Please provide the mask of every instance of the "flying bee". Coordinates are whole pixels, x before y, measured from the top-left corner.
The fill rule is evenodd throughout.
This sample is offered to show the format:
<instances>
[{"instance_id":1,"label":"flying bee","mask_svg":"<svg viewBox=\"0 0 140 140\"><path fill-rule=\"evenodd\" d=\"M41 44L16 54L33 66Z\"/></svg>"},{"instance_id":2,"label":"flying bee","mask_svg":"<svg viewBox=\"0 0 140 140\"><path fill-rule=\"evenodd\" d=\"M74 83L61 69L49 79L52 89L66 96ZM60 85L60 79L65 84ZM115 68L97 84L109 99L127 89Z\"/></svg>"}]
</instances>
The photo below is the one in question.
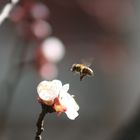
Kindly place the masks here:
<instances>
[{"instance_id":1,"label":"flying bee","mask_svg":"<svg viewBox=\"0 0 140 140\"><path fill-rule=\"evenodd\" d=\"M86 65L82 64L73 64L71 68L71 71L77 73L81 74L80 75L80 81L82 81L82 79L86 76L94 76L94 74L93 70Z\"/></svg>"}]
</instances>

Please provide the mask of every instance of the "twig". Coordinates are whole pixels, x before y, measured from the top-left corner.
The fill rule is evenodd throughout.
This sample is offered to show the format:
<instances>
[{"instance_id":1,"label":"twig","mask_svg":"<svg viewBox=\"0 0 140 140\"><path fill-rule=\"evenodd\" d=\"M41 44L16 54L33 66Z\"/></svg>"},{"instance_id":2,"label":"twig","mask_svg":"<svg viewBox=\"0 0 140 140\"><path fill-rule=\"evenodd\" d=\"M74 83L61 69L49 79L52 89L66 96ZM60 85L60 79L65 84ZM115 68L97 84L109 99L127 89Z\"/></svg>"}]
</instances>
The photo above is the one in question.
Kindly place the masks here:
<instances>
[{"instance_id":1,"label":"twig","mask_svg":"<svg viewBox=\"0 0 140 140\"><path fill-rule=\"evenodd\" d=\"M7 17L8 19L9 14L13 8L19 1L20 0L11 0L11 3L6 4L1 13L0 14L0 26L4 21Z\"/></svg>"},{"instance_id":2,"label":"twig","mask_svg":"<svg viewBox=\"0 0 140 140\"><path fill-rule=\"evenodd\" d=\"M51 106L46 106L48 105L41 104L42 108L42 111L39 116L38 120L36 124L37 128L36 137L35 135L35 140L41 140L41 134L44 130L44 126L43 128L44 122L44 118L47 113L51 113L54 112L54 111Z\"/></svg>"}]
</instances>

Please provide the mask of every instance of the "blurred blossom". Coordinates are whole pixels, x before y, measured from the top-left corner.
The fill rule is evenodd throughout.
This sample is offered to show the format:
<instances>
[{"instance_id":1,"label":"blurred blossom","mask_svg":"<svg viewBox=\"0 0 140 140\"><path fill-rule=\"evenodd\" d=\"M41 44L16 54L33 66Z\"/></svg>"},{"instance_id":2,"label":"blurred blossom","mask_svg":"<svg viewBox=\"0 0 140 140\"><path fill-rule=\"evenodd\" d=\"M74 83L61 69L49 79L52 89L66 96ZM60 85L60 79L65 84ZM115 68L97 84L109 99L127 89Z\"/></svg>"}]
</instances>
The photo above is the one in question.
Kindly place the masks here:
<instances>
[{"instance_id":1,"label":"blurred blossom","mask_svg":"<svg viewBox=\"0 0 140 140\"><path fill-rule=\"evenodd\" d=\"M110 75L114 74L118 74L122 72L124 68L127 63L128 59L128 50L126 49L124 44L114 41L110 41L112 40L108 41L100 41L100 43L98 45L98 53L97 51L98 58L98 62L99 66L104 73L105 71L105 73Z\"/></svg>"},{"instance_id":2,"label":"blurred blossom","mask_svg":"<svg viewBox=\"0 0 140 140\"><path fill-rule=\"evenodd\" d=\"M31 10L31 14L33 18L38 19L48 19L50 11L49 13L49 11L48 7L45 5L41 3L36 3L32 6Z\"/></svg>"},{"instance_id":3,"label":"blurred blossom","mask_svg":"<svg viewBox=\"0 0 140 140\"><path fill-rule=\"evenodd\" d=\"M31 27L31 29L33 33L36 37L40 39L44 39L45 37L50 35L52 31L50 24L43 20L37 20L35 21L34 21Z\"/></svg>"},{"instance_id":4,"label":"blurred blossom","mask_svg":"<svg viewBox=\"0 0 140 140\"><path fill-rule=\"evenodd\" d=\"M18 35L19 35L27 39L29 39L33 36L31 36L30 24L28 22L24 21L21 21L23 22L19 22L21 23L17 25L16 28Z\"/></svg>"},{"instance_id":5,"label":"blurred blossom","mask_svg":"<svg viewBox=\"0 0 140 140\"><path fill-rule=\"evenodd\" d=\"M18 0L12 0L12 3L15 4L20 1Z\"/></svg>"},{"instance_id":6,"label":"blurred blossom","mask_svg":"<svg viewBox=\"0 0 140 140\"><path fill-rule=\"evenodd\" d=\"M95 20L96 20L99 25L105 29L109 30L109 29L118 31L120 29L122 30L128 24L126 20L127 19L133 17L135 13L134 14L134 10L133 5L131 0L77 0L79 4L87 14L88 14Z\"/></svg>"},{"instance_id":7,"label":"blurred blossom","mask_svg":"<svg viewBox=\"0 0 140 140\"><path fill-rule=\"evenodd\" d=\"M17 33L21 36L34 41L38 41L42 40L46 37L50 35L52 31L51 26L45 20L48 18L49 14L49 10L45 4L39 3L36 2L31 0L31 1L24 0L20 2L20 5L15 6L10 15L11 22L12 21L17 24L16 25Z\"/></svg>"},{"instance_id":8,"label":"blurred blossom","mask_svg":"<svg viewBox=\"0 0 140 140\"><path fill-rule=\"evenodd\" d=\"M44 41L42 44L42 50L44 55L48 60L48 61L52 62L56 63L54 62L59 62L64 56L65 52L65 48L63 44L58 38L54 37L50 37L45 40Z\"/></svg>"},{"instance_id":9,"label":"blurred blossom","mask_svg":"<svg viewBox=\"0 0 140 140\"><path fill-rule=\"evenodd\" d=\"M47 63L48 63L47 59L45 58L42 52L42 48L40 47L38 47L35 52L35 66L37 70L41 70L40 69L42 66L43 65Z\"/></svg>"},{"instance_id":10,"label":"blurred blossom","mask_svg":"<svg viewBox=\"0 0 140 140\"><path fill-rule=\"evenodd\" d=\"M59 0L53 0L56 4L62 6L66 8L71 8L76 7L76 1L74 0L63 0L57 1Z\"/></svg>"},{"instance_id":11,"label":"blurred blossom","mask_svg":"<svg viewBox=\"0 0 140 140\"><path fill-rule=\"evenodd\" d=\"M17 6L15 7L14 7L10 14L10 19L14 22L16 23L21 21L24 20L25 16L26 18L26 13L25 9L21 6Z\"/></svg>"},{"instance_id":12,"label":"blurred blossom","mask_svg":"<svg viewBox=\"0 0 140 140\"><path fill-rule=\"evenodd\" d=\"M58 74L58 70L55 64L50 63L46 63L42 65L39 70L39 73L42 78L47 80L51 80L57 77Z\"/></svg>"},{"instance_id":13,"label":"blurred blossom","mask_svg":"<svg viewBox=\"0 0 140 140\"><path fill-rule=\"evenodd\" d=\"M29 0L31 1L27 0L21 0L20 2L22 6L26 9L27 12L29 12L32 6L35 2L34 0Z\"/></svg>"}]
</instances>

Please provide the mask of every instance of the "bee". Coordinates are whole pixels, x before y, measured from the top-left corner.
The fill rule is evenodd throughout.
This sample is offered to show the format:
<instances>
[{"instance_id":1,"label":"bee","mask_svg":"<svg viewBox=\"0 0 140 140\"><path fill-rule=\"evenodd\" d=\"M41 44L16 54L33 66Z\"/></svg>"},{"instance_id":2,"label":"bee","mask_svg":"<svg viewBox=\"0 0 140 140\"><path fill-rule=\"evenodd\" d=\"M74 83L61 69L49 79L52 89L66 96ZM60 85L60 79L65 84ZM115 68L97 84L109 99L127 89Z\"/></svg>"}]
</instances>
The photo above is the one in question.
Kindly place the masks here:
<instances>
[{"instance_id":1,"label":"bee","mask_svg":"<svg viewBox=\"0 0 140 140\"><path fill-rule=\"evenodd\" d=\"M81 74L80 75L80 81L82 81L82 79L86 76L94 76L94 73L92 69L86 65L84 64L73 64L71 68L71 71L77 73Z\"/></svg>"}]
</instances>

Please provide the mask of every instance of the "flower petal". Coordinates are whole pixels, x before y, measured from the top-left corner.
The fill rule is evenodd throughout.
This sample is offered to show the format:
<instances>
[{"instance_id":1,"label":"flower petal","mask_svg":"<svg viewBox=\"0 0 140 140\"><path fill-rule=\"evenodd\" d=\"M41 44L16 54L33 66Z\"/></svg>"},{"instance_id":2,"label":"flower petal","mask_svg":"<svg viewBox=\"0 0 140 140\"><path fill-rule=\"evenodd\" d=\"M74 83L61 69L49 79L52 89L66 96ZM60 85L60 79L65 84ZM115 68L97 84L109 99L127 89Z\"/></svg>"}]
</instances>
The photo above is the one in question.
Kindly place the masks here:
<instances>
[{"instance_id":1,"label":"flower petal","mask_svg":"<svg viewBox=\"0 0 140 140\"><path fill-rule=\"evenodd\" d=\"M77 111L73 109L67 109L67 111L65 112L68 118L72 120L73 120L79 115Z\"/></svg>"},{"instance_id":2,"label":"flower petal","mask_svg":"<svg viewBox=\"0 0 140 140\"><path fill-rule=\"evenodd\" d=\"M57 80L52 80L54 81L44 81L40 82L40 83L37 88L37 93L38 91L39 96L42 100L49 101L55 99L58 95L60 91L61 87L62 89L62 85L61 81Z\"/></svg>"},{"instance_id":3,"label":"flower petal","mask_svg":"<svg viewBox=\"0 0 140 140\"><path fill-rule=\"evenodd\" d=\"M71 107L72 106L77 112L79 110L79 106L78 105L74 99L73 96L66 92L67 93L61 92L60 95L60 100L61 104L63 104L68 107L70 106Z\"/></svg>"},{"instance_id":4,"label":"flower petal","mask_svg":"<svg viewBox=\"0 0 140 140\"><path fill-rule=\"evenodd\" d=\"M42 100L47 100L48 98L48 94L46 94L49 88L50 88L51 82L47 81L43 81L39 83L37 87L37 91L39 96Z\"/></svg>"},{"instance_id":5,"label":"flower petal","mask_svg":"<svg viewBox=\"0 0 140 140\"><path fill-rule=\"evenodd\" d=\"M67 92L69 89L69 84L65 84L65 86L64 84L61 90L63 90L63 92Z\"/></svg>"},{"instance_id":6,"label":"flower petal","mask_svg":"<svg viewBox=\"0 0 140 140\"><path fill-rule=\"evenodd\" d=\"M62 87L62 82L59 80L53 80L51 83L51 85L50 90L56 94L57 95L58 95Z\"/></svg>"},{"instance_id":7,"label":"flower petal","mask_svg":"<svg viewBox=\"0 0 140 140\"><path fill-rule=\"evenodd\" d=\"M78 112L77 111L79 110L79 106L78 105L74 99L69 93L61 91L60 95L59 100L62 105L66 107L66 109L67 109L65 113L67 114L68 118L72 119L72 120L76 118L78 116Z\"/></svg>"}]
</instances>

